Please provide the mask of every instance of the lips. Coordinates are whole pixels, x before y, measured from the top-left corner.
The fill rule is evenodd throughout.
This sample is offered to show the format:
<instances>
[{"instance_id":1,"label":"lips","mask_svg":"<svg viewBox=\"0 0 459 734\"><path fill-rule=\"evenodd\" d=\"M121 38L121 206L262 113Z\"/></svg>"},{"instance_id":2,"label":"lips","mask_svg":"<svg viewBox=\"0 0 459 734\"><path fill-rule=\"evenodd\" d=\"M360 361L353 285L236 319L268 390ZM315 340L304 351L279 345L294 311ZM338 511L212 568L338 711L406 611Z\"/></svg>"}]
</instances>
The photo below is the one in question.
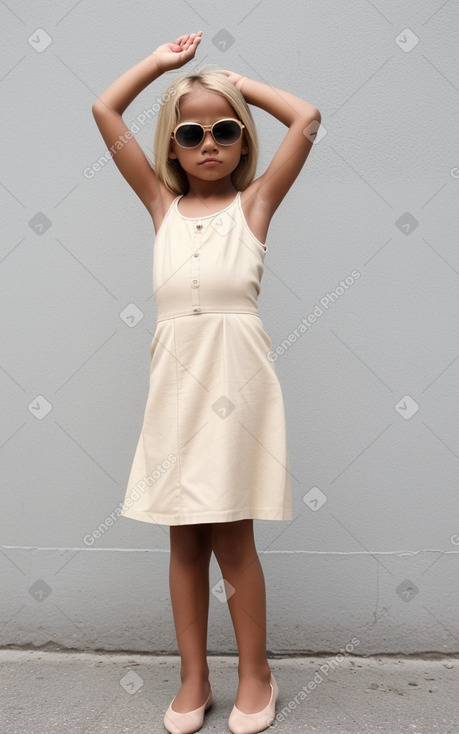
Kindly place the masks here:
<instances>
[{"instance_id":1,"label":"lips","mask_svg":"<svg viewBox=\"0 0 459 734\"><path fill-rule=\"evenodd\" d=\"M200 166L201 165L208 162L214 162L218 163L219 161L217 159L213 158L209 158L200 162Z\"/></svg>"}]
</instances>

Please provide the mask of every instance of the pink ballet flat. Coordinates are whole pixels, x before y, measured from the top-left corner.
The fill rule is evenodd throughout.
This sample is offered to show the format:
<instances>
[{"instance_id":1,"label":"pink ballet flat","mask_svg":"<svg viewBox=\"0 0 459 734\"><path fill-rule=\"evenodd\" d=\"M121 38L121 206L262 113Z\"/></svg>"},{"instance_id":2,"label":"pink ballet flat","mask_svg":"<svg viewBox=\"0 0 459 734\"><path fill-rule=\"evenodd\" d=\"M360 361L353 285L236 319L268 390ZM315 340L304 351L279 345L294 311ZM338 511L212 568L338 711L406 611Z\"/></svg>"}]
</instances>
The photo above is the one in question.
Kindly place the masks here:
<instances>
[{"instance_id":1,"label":"pink ballet flat","mask_svg":"<svg viewBox=\"0 0 459 734\"><path fill-rule=\"evenodd\" d=\"M278 694L278 687L273 675L271 674L270 684L271 688L271 696L268 705L261 711L249 714L243 713L234 705L229 718L228 723L230 729L233 734L256 734L268 728L273 723L275 716L275 705Z\"/></svg>"},{"instance_id":2,"label":"pink ballet flat","mask_svg":"<svg viewBox=\"0 0 459 734\"><path fill-rule=\"evenodd\" d=\"M177 712L172 709L172 705L174 698L164 716L163 722L166 729L172 734L193 734L199 730L203 725L205 712L212 704L213 696L211 685L209 695L205 703L200 707L192 711L184 713Z\"/></svg>"}]
</instances>

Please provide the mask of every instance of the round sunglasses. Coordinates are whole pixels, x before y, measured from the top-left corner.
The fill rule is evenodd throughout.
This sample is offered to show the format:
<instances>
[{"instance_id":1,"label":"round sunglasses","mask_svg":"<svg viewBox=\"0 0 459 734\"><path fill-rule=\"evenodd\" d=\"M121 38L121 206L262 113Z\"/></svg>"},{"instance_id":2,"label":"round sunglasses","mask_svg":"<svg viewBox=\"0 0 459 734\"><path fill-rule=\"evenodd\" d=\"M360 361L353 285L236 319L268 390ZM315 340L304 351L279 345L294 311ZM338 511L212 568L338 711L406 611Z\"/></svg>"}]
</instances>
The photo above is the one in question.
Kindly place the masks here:
<instances>
[{"instance_id":1,"label":"round sunglasses","mask_svg":"<svg viewBox=\"0 0 459 734\"><path fill-rule=\"evenodd\" d=\"M191 148L196 147L201 144L205 136L206 130L210 130L215 142L220 145L231 145L237 142L240 138L242 134L242 129L246 127L239 120L231 118L225 118L210 125L204 125L194 122L187 122L181 123L175 128L171 134L171 138L174 138L179 146L185 148Z\"/></svg>"}]
</instances>

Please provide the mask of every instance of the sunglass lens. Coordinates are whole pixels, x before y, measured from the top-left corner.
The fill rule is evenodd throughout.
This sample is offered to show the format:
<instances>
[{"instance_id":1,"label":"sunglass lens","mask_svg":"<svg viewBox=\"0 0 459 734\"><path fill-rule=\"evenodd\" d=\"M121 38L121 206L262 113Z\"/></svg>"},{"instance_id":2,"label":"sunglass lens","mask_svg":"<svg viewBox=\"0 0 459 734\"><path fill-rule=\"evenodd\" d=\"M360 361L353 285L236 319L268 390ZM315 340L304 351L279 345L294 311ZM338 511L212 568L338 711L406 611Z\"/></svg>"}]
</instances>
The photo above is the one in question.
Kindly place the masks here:
<instances>
[{"instance_id":1,"label":"sunglass lens","mask_svg":"<svg viewBox=\"0 0 459 734\"><path fill-rule=\"evenodd\" d=\"M199 125L193 124L184 124L177 129L176 134L176 139L178 144L184 147L195 147L202 141L203 133L202 129Z\"/></svg>"},{"instance_id":2,"label":"sunglass lens","mask_svg":"<svg viewBox=\"0 0 459 734\"><path fill-rule=\"evenodd\" d=\"M223 121L215 125L213 132L218 143L224 145L230 145L234 143L239 139L241 132L240 126L235 121Z\"/></svg>"}]
</instances>

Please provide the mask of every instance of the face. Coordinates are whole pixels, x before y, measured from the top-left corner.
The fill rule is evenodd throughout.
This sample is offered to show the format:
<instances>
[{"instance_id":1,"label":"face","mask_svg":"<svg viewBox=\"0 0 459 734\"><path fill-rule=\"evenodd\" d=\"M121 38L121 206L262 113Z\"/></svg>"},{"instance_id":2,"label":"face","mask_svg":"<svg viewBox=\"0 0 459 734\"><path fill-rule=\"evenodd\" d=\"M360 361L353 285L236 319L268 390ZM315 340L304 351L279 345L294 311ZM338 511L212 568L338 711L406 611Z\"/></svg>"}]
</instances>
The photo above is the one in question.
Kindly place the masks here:
<instances>
[{"instance_id":1,"label":"face","mask_svg":"<svg viewBox=\"0 0 459 734\"><path fill-rule=\"evenodd\" d=\"M194 148L184 148L179 146L174 139L171 140L169 158L178 159L182 167L188 175L201 179L212 181L220 179L231 174L239 163L242 154L248 152L248 146L243 143L243 134L236 143L229 145L220 145L215 142L210 130L206 130L202 142ZM191 94L186 94L180 101L180 122L197 122L208 126L221 119L228 117L238 119L237 115L228 101L220 94L196 86ZM207 158L215 158L220 162L215 165L201 165Z\"/></svg>"}]
</instances>

